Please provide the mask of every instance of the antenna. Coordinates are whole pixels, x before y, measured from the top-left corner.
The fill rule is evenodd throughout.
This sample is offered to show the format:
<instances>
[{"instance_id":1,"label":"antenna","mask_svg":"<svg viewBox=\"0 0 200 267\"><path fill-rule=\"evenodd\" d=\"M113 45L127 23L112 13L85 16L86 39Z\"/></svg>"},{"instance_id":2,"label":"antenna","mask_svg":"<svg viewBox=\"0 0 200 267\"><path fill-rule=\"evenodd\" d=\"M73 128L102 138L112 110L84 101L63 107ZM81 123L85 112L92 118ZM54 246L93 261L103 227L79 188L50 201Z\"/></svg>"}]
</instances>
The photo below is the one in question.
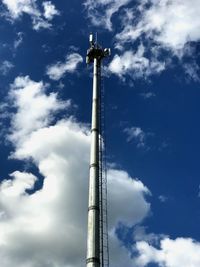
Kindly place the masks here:
<instances>
[{"instance_id":1,"label":"antenna","mask_svg":"<svg viewBox=\"0 0 200 267\"><path fill-rule=\"evenodd\" d=\"M104 51L105 56L111 56L111 49L109 48L105 48Z\"/></svg>"},{"instance_id":2,"label":"antenna","mask_svg":"<svg viewBox=\"0 0 200 267\"><path fill-rule=\"evenodd\" d=\"M91 138L90 170L89 177L89 192L88 215L88 222L87 245L87 252L86 267L108 267L109 261L104 262L104 246L105 242L104 237L107 232L107 219L105 220L105 215L107 217L107 209L105 210L106 205L105 204L102 193L105 188L105 183L102 182L102 170L103 172L102 163L102 146L101 139L102 141L101 130L101 117L102 119L100 100L101 102L101 89L100 85L101 81L101 67L102 59L111 55L109 47L104 49L99 46L97 42L97 33L96 36L96 41L94 44L93 35L91 34L89 35L90 48L87 50L86 63L88 64L93 63L94 68L93 71L93 88L92 111ZM106 239L106 243L108 243L108 239Z\"/></svg>"},{"instance_id":3,"label":"antenna","mask_svg":"<svg viewBox=\"0 0 200 267\"><path fill-rule=\"evenodd\" d=\"M94 45L93 39L93 35L92 32L89 36L89 41L91 46Z\"/></svg>"},{"instance_id":4,"label":"antenna","mask_svg":"<svg viewBox=\"0 0 200 267\"><path fill-rule=\"evenodd\" d=\"M98 48L98 33L96 31L96 45Z\"/></svg>"}]
</instances>

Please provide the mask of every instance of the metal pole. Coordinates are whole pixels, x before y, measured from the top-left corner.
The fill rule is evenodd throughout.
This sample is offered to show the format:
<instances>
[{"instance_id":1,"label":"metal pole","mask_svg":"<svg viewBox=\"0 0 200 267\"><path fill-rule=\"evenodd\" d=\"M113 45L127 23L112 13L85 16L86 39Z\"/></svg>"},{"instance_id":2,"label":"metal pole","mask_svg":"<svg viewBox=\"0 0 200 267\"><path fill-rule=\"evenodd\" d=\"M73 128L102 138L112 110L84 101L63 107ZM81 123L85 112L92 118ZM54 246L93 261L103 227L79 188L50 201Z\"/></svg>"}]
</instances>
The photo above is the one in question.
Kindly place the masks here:
<instances>
[{"instance_id":1,"label":"metal pole","mask_svg":"<svg viewBox=\"0 0 200 267\"><path fill-rule=\"evenodd\" d=\"M87 250L87 267L100 267L100 242L99 238L100 234L99 223L100 218L99 195L99 70L101 61L94 57L93 87L92 115L91 138L91 145L90 164L89 187L89 194L88 217L88 227Z\"/></svg>"}]
</instances>

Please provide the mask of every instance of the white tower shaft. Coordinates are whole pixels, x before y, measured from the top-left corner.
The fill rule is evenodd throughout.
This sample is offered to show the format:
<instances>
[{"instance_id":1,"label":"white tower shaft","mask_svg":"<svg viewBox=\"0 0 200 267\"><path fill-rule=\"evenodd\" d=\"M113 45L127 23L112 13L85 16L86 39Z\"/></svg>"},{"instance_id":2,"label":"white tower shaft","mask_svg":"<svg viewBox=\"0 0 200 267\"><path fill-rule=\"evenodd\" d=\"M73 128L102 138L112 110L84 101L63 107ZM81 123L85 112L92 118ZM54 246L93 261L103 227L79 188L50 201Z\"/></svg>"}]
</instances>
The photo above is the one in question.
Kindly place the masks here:
<instances>
[{"instance_id":1,"label":"white tower shaft","mask_svg":"<svg viewBox=\"0 0 200 267\"><path fill-rule=\"evenodd\" d=\"M96 58L94 58L93 86L92 116L91 137L91 144L90 165L89 188L89 194L88 217L88 227L87 250L87 267L100 267L100 250L99 246L100 242L99 238L100 234L99 222L100 220L99 194L99 82L98 84L99 79L98 74L99 76L100 61Z\"/></svg>"},{"instance_id":2,"label":"white tower shaft","mask_svg":"<svg viewBox=\"0 0 200 267\"><path fill-rule=\"evenodd\" d=\"M100 237L103 233L103 231L99 229L102 227L103 221L103 217L100 212L100 208L102 208L102 198L100 203L100 196L99 191L100 185L102 189L102 181L100 181L100 162L99 158L100 146L100 86L100 80L101 60L106 57L110 55L110 49L102 49L98 44L93 41L93 35L90 35L90 47L87 51L86 63L94 63L93 76L93 89L92 112L91 139L90 165L89 184L89 193L88 216L88 224L87 247L87 258L86 263L87 267L97 267L104 266L103 259L100 263L100 252L103 256L103 251L100 251L102 236L100 241ZM99 224L101 219L101 225Z\"/></svg>"}]
</instances>

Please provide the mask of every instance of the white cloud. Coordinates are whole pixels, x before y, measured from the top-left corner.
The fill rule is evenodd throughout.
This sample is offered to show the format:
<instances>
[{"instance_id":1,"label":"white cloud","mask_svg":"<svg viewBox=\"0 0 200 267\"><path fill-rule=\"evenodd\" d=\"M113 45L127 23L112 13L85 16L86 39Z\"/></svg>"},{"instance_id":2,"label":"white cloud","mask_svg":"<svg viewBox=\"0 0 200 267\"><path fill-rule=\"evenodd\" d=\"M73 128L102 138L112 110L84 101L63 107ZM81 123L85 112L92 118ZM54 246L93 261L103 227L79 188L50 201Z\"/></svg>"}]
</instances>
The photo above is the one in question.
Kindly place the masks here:
<instances>
[{"instance_id":1,"label":"white cloud","mask_svg":"<svg viewBox=\"0 0 200 267\"><path fill-rule=\"evenodd\" d=\"M86 7L88 14L88 16L92 23L97 26L101 26L107 28L108 30L112 30L112 26L111 19L114 14L120 10L120 8L128 4L131 0L87 0L84 2L84 6Z\"/></svg>"},{"instance_id":2,"label":"white cloud","mask_svg":"<svg viewBox=\"0 0 200 267\"><path fill-rule=\"evenodd\" d=\"M46 126L52 121L52 117L55 112L70 106L70 101L66 102L61 101L57 99L57 93L50 93L48 96L45 92L48 86L41 82L36 82L31 80L28 76L24 77L19 76L15 80L11 87L9 94L10 101L12 102L13 107L15 107L17 112L15 116L14 115L11 122L12 126L12 131L9 135L9 140L14 141L22 141L33 131Z\"/></svg>"},{"instance_id":3,"label":"white cloud","mask_svg":"<svg viewBox=\"0 0 200 267\"><path fill-rule=\"evenodd\" d=\"M67 55L64 63L60 62L60 61L54 64L47 67L47 71L46 72L50 79L54 80L58 80L62 78L67 72L72 73L75 71L79 63L83 62L83 59L81 55L77 53L73 53L68 55Z\"/></svg>"},{"instance_id":4,"label":"white cloud","mask_svg":"<svg viewBox=\"0 0 200 267\"><path fill-rule=\"evenodd\" d=\"M149 213L150 209L150 204L145 201L142 193L149 195L150 193L148 189L141 181L133 179L124 171L112 169L108 171L109 181L108 179L109 201L110 205L109 216L109 221L111 225L116 227L117 223L120 222L127 226L131 226L142 221L147 214ZM124 208L124 203L127 203L126 208ZM128 205L129 202L132 205ZM140 207L140 209L137 208Z\"/></svg>"},{"instance_id":5,"label":"white cloud","mask_svg":"<svg viewBox=\"0 0 200 267\"><path fill-rule=\"evenodd\" d=\"M23 33L22 32L18 32L17 35L17 37L15 41L14 42L14 49L16 49L22 44L23 40Z\"/></svg>"},{"instance_id":6,"label":"white cloud","mask_svg":"<svg viewBox=\"0 0 200 267\"><path fill-rule=\"evenodd\" d=\"M139 127L131 127L129 128L125 128L124 131L127 135L127 142L129 142L133 140L137 143L137 147L143 147L145 146L146 136L146 135L143 130Z\"/></svg>"},{"instance_id":7,"label":"white cloud","mask_svg":"<svg viewBox=\"0 0 200 267\"><path fill-rule=\"evenodd\" d=\"M13 140L14 151L13 158L23 161L32 161L38 169L39 173L44 179L40 189L34 192L35 182L39 180L36 176L28 172L13 171L9 178L0 183L0 255L2 267L20 266L25 267L55 267L60 266L81 267L85 266L87 219L88 172L90 139L90 131L86 126L77 122L72 118L60 120L49 126L50 121L45 118L53 115L56 110L50 108L41 110L41 116L32 116L36 107L32 102L44 99L56 105L58 109L63 108L63 102L59 101L58 96L54 94L54 101L50 100L46 92L43 82L35 82L26 77L17 77L11 88L12 101L17 108L16 114L12 114L12 121L16 122L21 117L21 126L28 129L25 134L26 138L20 138ZM145 229L141 227L136 227L134 233L136 243L133 247L133 251L138 252L138 257L132 258L131 253L117 237L115 231L119 223L131 227L141 222L150 212L150 204L146 201L145 196L151 194L141 181L131 178L126 171L114 169L108 169L108 189L109 225L111 262L110 266L121 267L123 264L128 267L143 267L152 262L164 267L189 267L199 267L200 244L189 238L178 238L173 240L165 236L145 233ZM30 121L38 127L27 127L27 121L23 122L24 114L21 110L27 100L29 108ZM21 136L21 129L12 124L12 131L17 136ZM19 97L13 94L13 90L20 91ZM34 190L29 195L27 190ZM140 131L137 131L136 136L138 136ZM42 116L46 112L46 117Z\"/></svg>"},{"instance_id":8,"label":"white cloud","mask_svg":"<svg viewBox=\"0 0 200 267\"><path fill-rule=\"evenodd\" d=\"M49 125L50 120L45 120L57 110L52 109L53 103L60 109L60 102L57 95L47 95L43 82L35 82L26 77L17 77L11 88L12 99L17 108L17 113L12 115L12 131L15 136L26 136L13 140L14 151L12 155L15 159L27 161L31 160L36 166L40 174L44 179L40 189L28 195L26 191L34 188L37 178L31 173L15 171L11 175L10 179L5 179L0 186L0 255L2 267L20 266L25 267L67 267L85 267L87 219L88 169L89 164L90 132L88 128L72 119L64 119ZM119 241L114 233L115 228L119 222L131 226L145 218L150 209L150 204L145 200L145 196L150 193L140 180L133 179L124 171L112 169L108 171L109 207L109 227L111 234L111 245L113 253L117 253L116 260L119 255L123 256L124 262L130 262L126 249L121 249ZM27 119L23 120L25 110L34 126L27 125ZM33 115L38 104L40 115ZM46 108L41 109L39 104L42 99ZM121 267L114 261L113 266ZM45 102L50 102L48 109ZM61 101L61 108L64 106Z\"/></svg>"},{"instance_id":9,"label":"white cloud","mask_svg":"<svg viewBox=\"0 0 200 267\"><path fill-rule=\"evenodd\" d=\"M144 60L143 55L140 56L141 60L140 64L145 76L156 74L163 71L166 67L170 67L173 56L174 57L178 58L188 78L199 81L199 68L195 60L191 55L190 49L185 48L189 46L189 42L196 42L200 40L200 34L198 30L200 26L200 17L199 19L200 8L198 0L177 0L173 1L167 0L149 0L137 5L133 8L126 9L126 17L122 19L123 30L116 35L116 48L124 51L125 44L134 44L138 42L142 43L145 48L145 53L148 54L149 64L146 69L144 66ZM184 57L190 55L190 62L185 64L184 61ZM129 73L129 69L123 73L125 74ZM124 53L119 58L123 58L126 52ZM163 62L163 54L165 54L165 59ZM134 60L134 56L132 52L132 60ZM155 62L159 67L155 68ZM133 67L137 72L137 67L133 66Z\"/></svg>"},{"instance_id":10,"label":"white cloud","mask_svg":"<svg viewBox=\"0 0 200 267\"><path fill-rule=\"evenodd\" d=\"M43 4L44 10L44 14L39 8L37 2L37 0L2 0L3 3L6 7L8 11L8 15L10 20L14 21L20 18L24 14L26 14L30 16L32 20L34 30L38 30L42 28L51 28L52 24L48 21L50 21L55 17L53 16L59 15L59 13L51 2L52 1L44 1Z\"/></svg>"},{"instance_id":11,"label":"white cloud","mask_svg":"<svg viewBox=\"0 0 200 267\"><path fill-rule=\"evenodd\" d=\"M41 29L50 29L52 25L52 24L47 21L46 21L43 19L36 17L32 17L33 25L33 29L37 31L39 31Z\"/></svg>"},{"instance_id":12,"label":"white cloud","mask_svg":"<svg viewBox=\"0 0 200 267\"><path fill-rule=\"evenodd\" d=\"M152 4L147 8L145 5L141 6L142 5L137 6L140 11L139 19L136 19L133 15L133 20L128 25L124 25L124 30L116 37L123 42L130 41L134 41L143 34L165 47L167 47L173 50L182 49L188 41L198 41L200 38L200 34L198 30L200 26L200 20L199 15L200 11L199 0L177 0L173 1L165 0L149 0L147 4Z\"/></svg>"},{"instance_id":13,"label":"white cloud","mask_svg":"<svg viewBox=\"0 0 200 267\"><path fill-rule=\"evenodd\" d=\"M139 256L136 261L138 267L142 267L146 266L150 263L155 263L160 266L167 267L180 267L178 266L187 267L200 267L200 256L199 258L200 250L200 243L197 242L190 238L177 238L173 240L169 238L165 238L161 240L160 249L156 248L144 241L138 242L136 246L139 253Z\"/></svg>"},{"instance_id":14,"label":"white cloud","mask_svg":"<svg viewBox=\"0 0 200 267\"><path fill-rule=\"evenodd\" d=\"M48 20L52 20L55 15L59 15L60 13L59 14L58 10L56 10L55 6L50 2L52 1L45 1L47 2L43 2L44 12L44 17Z\"/></svg>"},{"instance_id":15,"label":"white cloud","mask_svg":"<svg viewBox=\"0 0 200 267\"><path fill-rule=\"evenodd\" d=\"M198 29L200 28L200 9L199 0L154 0L136 1L136 2L125 0L120 1L112 0L100 0L96 1L92 0L87 0L85 3L89 17L94 25L104 27L115 32L115 47L120 51L114 57L109 67L110 71L123 79L127 75L133 79L146 78L152 75L156 75L173 66L172 62L175 58L182 67L187 77L185 77L199 82L199 68L196 62L195 56L189 58L189 62L184 57L189 56L187 47L190 47L190 42L198 42L200 39L200 33ZM115 30L112 20L114 16L119 26ZM143 51L141 54L141 47L143 47Z\"/></svg>"},{"instance_id":16,"label":"white cloud","mask_svg":"<svg viewBox=\"0 0 200 267\"><path fill-rule=\"evenodd\" d=\"M200 186L199 184L198 193L198 197L200 197Z\"/></svg>"},{"instance_id":17,"label":"white cloud","mask_svg":"<svg viewBox=\"0 0 200 267\"><path fill-rule=\"evenodd\" d=\"M198 82L200 81L200 70L199 66L197 62L194 61L189 63L184 63L183 67L185 71L186 77L186 79L191 80Z\"/></svg>"},{"instance_id":18,"label":"white cloud","mask_svg":"<svg viewBox=\"0 0 200 267\"><path fill-rule=\"evenodd\" d=\"M0 68L0 74L6 76L9 72L14 66L13 63L9 62L11 61L6 60L2 62Z\"/></svg>"},{"instance_id":19,"label":"white cloud","mask_svg":"<svg viewBox=\"0 0 200 267\"><path fill-rule=\"evenodd\" d=\"M34 175L30 173L27 173L16 171L12 173L11 172L10 177L13 179L11 180L4 180L0 185L0 190L4 195L14 197L21 196L19 195L25 194L26 190L28 189L32 189L37 179Z\"/></svg>"},{"instance_id":20,"label":"white cloud","mask_svg":"<svg viewBox=\"0 0 200 267\"><path fill-rule=\"evenodd\" d=\"M146 100L152 98L156 96L156 94L152 92L147 92L145 93L141 93L140 96L144 98Z\"/></svg>"},{"instance_id":21,"label":"white cloud","mask_svg":"<svg viewBox=\"0 0 200 267\"><path fill-rule=\"evenodd\" d=\"M2 0L2 1L6 6L10 14L10 15L13 19L17 19L18 18L24 13L26 13L30 15L39 16L40 14L40 13L37 8L36 4L36 0L30 1L32 0Z\"/></svg>"},{"instance_id":22,"label":"white cloud","mask_svg":"<svg viewBox=\"0 0 200 267\"><path fill-rule=\"evenodd\" d=\"M143 226L139 225L138 225L134 227L133 235L134 241L139 242L144 241L150 244L159 245L161 239L167 238L167 236L162 234L148 233L146 232L147 228Z\"/></svg>"},{"instance_id":23,"label":"white cloud","mask_svg":"<svg viewBox=\"0 0 200 267\"><path fill-rule=\"evenodd\" d=\"M110 266L113 267L120 267L124 266L129 267L135 267L135 265L132 259L131 258L131 252L127 250L127 249L122 242L120 242L116 235L114 231L112 231L109 236L109 245L110 257Z\"/></svg>"},{"instance_id":24,"label":"white cloud","mask_svg":"<svg viewBox=\"0 0 200 267\"><path fill-rule=\"evenodd\" d=\"M34 132L31 135L26 141L30 146L23 149L23 153L22 157L26 160L30 157L33 159L39 169L40 174L44 176L44 181L42 189L31 195L27 195L14 198L1 192L2 199L0 203L1 211L4 212L4 220L0 222L1 235L0 242L0 251L1 263L3 267L9 267L13 265L33 267L40 266L59 266L63 267L67 265L72 266L84 266L85 246L86 217L87 205L87 176L88 172L89 144L90 139L88 135L84 133L84 128L80 128L76 123L63 121L53 126L44 128ZM15 152L15 158L19 153L20 148Z\"/></svg>"},{"instance_id":25,"label":"white cloud","mask_svg":"<svg viewBox=\"0 0 200 267\"><path fill-rule=\"evenodd\" d=\"M158 197L161 202L163 203L167 201L168 199L168 197L163 195L161 195Z\"/></svg>"},{"instance_id":26,"label":"white cloud","mask_svg":"<svg viewBox=\"0 0 200 267\"><path fill-rule=\"evenodd\" d=\"M123 78L128 74L134 79L139 78L146 78L151 75L160 73L161 72L165 69L165 62L161 62L155 57L150 60L146 55L145 57L145 49L143 45L142 44L137 48L139 49L135 52L131 50L125 52L121 55L115 55L113 59L109 65L109 70L120 77Z\"/></svg>"}]
</instances>

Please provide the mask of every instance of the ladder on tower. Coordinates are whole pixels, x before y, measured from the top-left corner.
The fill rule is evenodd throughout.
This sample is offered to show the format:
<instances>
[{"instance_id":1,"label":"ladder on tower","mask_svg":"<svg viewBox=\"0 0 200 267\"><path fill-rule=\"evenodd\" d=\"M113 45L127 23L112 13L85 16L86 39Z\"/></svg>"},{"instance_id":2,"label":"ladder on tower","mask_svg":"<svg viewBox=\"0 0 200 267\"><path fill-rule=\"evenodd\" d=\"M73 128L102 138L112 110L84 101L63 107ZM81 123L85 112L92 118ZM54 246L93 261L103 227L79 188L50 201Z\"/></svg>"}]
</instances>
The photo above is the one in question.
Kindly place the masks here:
<instances>
[{"instance_id":1,"label":"ladder on tower","mask_svg":"<svg viewBox=\"0 0 200 267\"><path fill-rule=\"evenodd\" d=\"M99 130L100 128L99 140L99 187L100 215L100 262L101 262L100 266L103 267L109 267L109 251L108 228L108 213L107 208L108 210L107 197L107 173L106 150L106 144L105 121L105 90L103 80L103 78L101 74L101 69L99 69L99 75L100 79L99 84L99 90L100 98L99 96L100 101L99 106Z\"/></svg>"}]
</instances>

